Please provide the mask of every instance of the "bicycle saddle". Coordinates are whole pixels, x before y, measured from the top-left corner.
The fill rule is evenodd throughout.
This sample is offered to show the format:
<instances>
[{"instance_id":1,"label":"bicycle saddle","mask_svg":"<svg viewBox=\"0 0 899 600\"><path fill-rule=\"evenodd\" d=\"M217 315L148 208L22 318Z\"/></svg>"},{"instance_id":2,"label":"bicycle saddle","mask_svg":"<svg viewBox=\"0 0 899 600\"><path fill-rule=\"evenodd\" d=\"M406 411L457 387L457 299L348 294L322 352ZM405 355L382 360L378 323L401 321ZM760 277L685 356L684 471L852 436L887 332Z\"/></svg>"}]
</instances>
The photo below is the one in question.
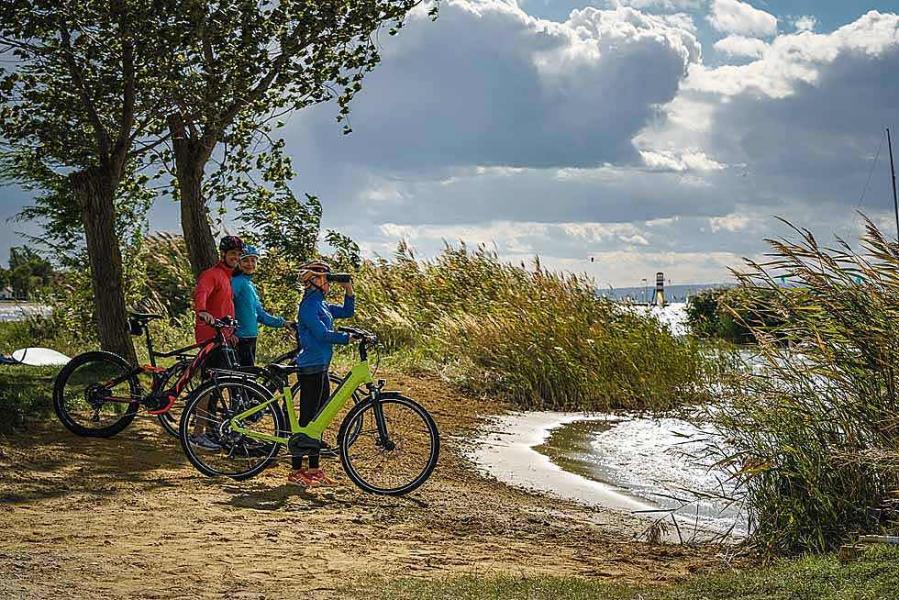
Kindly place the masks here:
<instances>
[{"instance_id":1,"label":"bicycle saddle","mask_svg":"<svg viewBox=\"0 0 899 600\"><path fill-rule=\"evenodd\" d=\"M129 317L134 320L145 324L152 320L158 319L162 319L164 317L161 315L147 313L133 312L129 311Z\"/></svg>"},{"instance_id":2,"label":"bicycle saddle","mask_svg":"<svg viewBox=\"0 0 899 600\"><path fill-rule=\"evenodd\" d=\"M265 367L276 376L286 378L290 374L296 372L298 368L296 365L269 364Z\"/></svg>"}]
</instances>

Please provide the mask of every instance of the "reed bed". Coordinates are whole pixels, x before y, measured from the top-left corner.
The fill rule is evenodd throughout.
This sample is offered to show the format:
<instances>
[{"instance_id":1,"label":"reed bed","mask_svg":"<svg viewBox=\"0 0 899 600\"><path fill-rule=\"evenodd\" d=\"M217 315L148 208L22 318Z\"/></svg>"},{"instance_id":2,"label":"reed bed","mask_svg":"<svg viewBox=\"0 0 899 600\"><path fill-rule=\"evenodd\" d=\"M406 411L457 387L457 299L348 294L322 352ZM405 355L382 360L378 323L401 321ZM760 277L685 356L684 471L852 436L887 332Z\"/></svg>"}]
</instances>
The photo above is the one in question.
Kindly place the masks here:
<instances>
[{"instance_id":1,"label":"reed bed","mask_svg":"<svg viewBox=\"0 0 899 600\"><path fill-rule=\"evenodd\" d=\"M408 248L401 247L393 259L365 263L359 272L358 323L379 332L389 348L407 359L405 363L438 373L450 381L473 392L499 397L527 409L607 410L611 408L664 409L704 398L712 369L710 360L693 338L677 339L655 319L596 296L593 282L582 276L551 273L536 260L533 266L506 264L484 248L470 249L448 247L433 261L417 261Z\"/></svg>"},{"instance_id":2,"label":"reed bed","mask_svg":"<svg viewBox=\"0 0 899 600\"><path fill-rule=\"evenodd\" d=\"M704 399L718 365L716 357L692 338L675 338L658 320L604 299L596 298L594 283L584 276L552 274L535 259L533 266L506 264L485 248L447 247L434 260L419 261L409 247L401 243L392 257L365 261L354 272L357 296L356 324L377 332L385 348L385 361L405 371L435 374L461 388L530 409L608 410L612 408L663 409ZM277 257L267 257L257 283L266 301L284 315L296 309L297 294L293 264Z\"/></svg>"},{"instance_id":3,"label":"reed bed","mask_svg":"<svg viewBox=\"0 0 899 600\"><path fill-rule=\"evenodd\" d=\"M675 338L657 319L596 296L594 283L584 276L553 274L535 259L533 266L505 264L485 248L449 247L431 261L420 260L402 243L391 258L363 261L354 271L358 309L354 323L377 332L384 345L384 360L405 371L435 374L460 387L530 409L608 410L613 408L661 410L705 399L717 368L716 359L693 338ZM157 347L166 348L190 342L193 318L188 309L193 279L187 267L182 239L174 235L149 236L134 257L128 293L133 305L156 312L167 312L171 320L152 324ZM275 314L294 319L301 292L296 284L299 264L273 251L262 260L255 280L265 305ZM68 331L92 332L83 296L88 291L85 282L71 276L69 288L56 302L55 324L66 323ZM259 342L260 358L271 357L289 349L290 342L263 327Z\"/></svg>"},{"instance_id":4,"label":"reed bed","mask_svg":"<svg viewBox=\"0 0 899 600\"><path fill-rule=\"evenodd\" d=\"M753 332L764 367L743 373L732 385L727 399L708 413L723 433L714 447L721 465L733 471L753 525L752 542L764 552L782 554L823 551L836 547L854 532L871 532L894 528L899 486L899 415L897 401L897 365L899 346L899 247L886 239L870 220L858 251L839 238L832 247L822 247L809 231L793 227L798 240L768 240L772 250L764 263L748 262L745 269L737 273L742 293L729 296L731 314ZM783 275L796 285L787 289L777 284Z\"/></svg>"}]
</instances>

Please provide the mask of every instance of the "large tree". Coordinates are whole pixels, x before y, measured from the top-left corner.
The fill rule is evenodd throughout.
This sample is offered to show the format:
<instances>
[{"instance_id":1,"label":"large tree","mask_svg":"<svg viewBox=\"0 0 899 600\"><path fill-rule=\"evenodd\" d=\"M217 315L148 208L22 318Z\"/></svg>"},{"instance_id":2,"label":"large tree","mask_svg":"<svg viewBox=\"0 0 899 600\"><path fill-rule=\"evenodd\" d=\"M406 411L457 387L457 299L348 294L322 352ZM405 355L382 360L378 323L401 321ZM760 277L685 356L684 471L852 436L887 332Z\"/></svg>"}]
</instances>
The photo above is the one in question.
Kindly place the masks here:
<instances>
[{"instance_id":1,"label":"large tree","mask_svg":"<svg viewBox=\"0 0 899 600\"><path fill-rule=\"evenodd\" d=\"M176 1L108 0L5 0L0 6L0 50L9 60L0 80L0 130L9 160L18 177L41 185L48 182L80 217L91 271L95 313L101 346L135 361L134 349L127 330L120 241L116 226L116 199L123 181L131 176L158 136L158 115L161 108L160 74L170 72L179 23Z\"/></svg>"},{"instance_id":2,"label":"large tree","mask_svg":"<svg viewBox=\"0 0 899 600\"><path fill-rule=\"evenodd\" d=\"M380 59L375 34L385 24L393 34L402 26L404 16L422 0L199 0L185 4L190 33L184 40L177 73L170 78L170 111L165 118L171 135L171 156L177 181L175 195L180 202L182 226L192 268L196 273L212 265L217 259L207 203L239 189L235 181L255 171L278 170L282 160L279 142L269 145L271 126L282 115L305 106L337 98L338 119L349 133L346 121L350 99L360 90L364 74L374 68ZM218 157L218 172L208 177L209 163ZM260 153L259 147L275 150L272 154Z\"/></svg>"}]
</instances>

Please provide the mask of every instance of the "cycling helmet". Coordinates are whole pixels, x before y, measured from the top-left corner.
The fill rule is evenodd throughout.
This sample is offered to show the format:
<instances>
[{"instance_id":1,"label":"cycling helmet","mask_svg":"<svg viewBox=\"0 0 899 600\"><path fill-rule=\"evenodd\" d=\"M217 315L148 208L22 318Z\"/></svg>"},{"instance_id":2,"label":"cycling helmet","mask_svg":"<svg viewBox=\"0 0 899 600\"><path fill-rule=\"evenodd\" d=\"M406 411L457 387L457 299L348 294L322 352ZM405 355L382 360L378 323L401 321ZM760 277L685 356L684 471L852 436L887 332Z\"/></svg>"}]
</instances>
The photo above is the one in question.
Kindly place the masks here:
<instances>
[{"instance_id":1,"label":"cycling helmet","mask_svg":"<svg viewBox=\"0 0 899 600\"><path fill-rule=\"evenodd\" d=\"M260 257L260 252L255 246L247 244L243 246L243 249L240 258L241 260L248 257Z\"/></svg>"},{"instance_id":2,"label":"cycling helmet","mask_svg":"<svg viewBox=\"0 0 899 600\"><path fill-rule=\"evenodd\" d=\"M219 246L220 252L223 253L233 250L243 250L244 246L243 242L239 237L235 236L226 236L221 239Z\"/></svg>"},{"instance_id":3,"label":"cycling helmet","mask_svg":"<svg viewBox=\"0 0 899 600\"><path fill-rule=\"evenodd\" d=\"M300 267L299 278L304 287L308 287L312 285L312 280L316 277L322 275L326 275L331 272L330 266L326 263L322 261L313 261L304 264Z\"/></svg>"}]
</instances>

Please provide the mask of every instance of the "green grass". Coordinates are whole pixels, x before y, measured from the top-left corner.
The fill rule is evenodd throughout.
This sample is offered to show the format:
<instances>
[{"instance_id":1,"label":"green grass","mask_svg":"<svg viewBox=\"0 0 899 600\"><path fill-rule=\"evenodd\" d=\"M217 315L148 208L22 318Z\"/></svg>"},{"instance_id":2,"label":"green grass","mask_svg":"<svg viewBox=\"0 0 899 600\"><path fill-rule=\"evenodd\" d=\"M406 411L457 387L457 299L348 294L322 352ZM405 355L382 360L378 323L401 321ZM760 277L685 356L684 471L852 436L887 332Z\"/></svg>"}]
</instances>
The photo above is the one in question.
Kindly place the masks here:
<instances>
[{"instance_id":1,"label":"green grass","mask_svg":"<svg viewBox=\"0 0 899 600\"><path fill-rule=\"evenodd\" d=\"M52 414L52 381L59 367L33 367L18 365L0 365L0 434L23 428L29 420L43 418ZM31 325L27 322L1 322L0 327L0 352L9 353L19 348L45 344L36 342L32 337Z\"/></svg>"},{"instance_id":2,"label":"green grass","mask_svg":"<svg viewBox=\"0 0 899 600\"><path fill-rule=\"evenodd\" d=\"M899 549L874 545L859 559L844 565L833 555L779 561L770 567L699 576L686 582L670 586L632 587L568 577L483 577L471 575L436 580L404 579L389 581L382 579L359 581L342 592L348 597L376 597L382 600L419 599L436 600L499 599L506 600L579 600L586 599L633 600L893 600L899 596Z\"/></svg>"},{"instance_id":3,"label":"green grass","mask_svg":"<svg viewBox=\"0 0 899 600\"><path fill-rule=\"evenodd\" d=\"M52 381L58 368L54 367L0 366L0 433L4 433L24 427L30 419L44 418L52 413Z\"/></svg>"}]
</instances>

